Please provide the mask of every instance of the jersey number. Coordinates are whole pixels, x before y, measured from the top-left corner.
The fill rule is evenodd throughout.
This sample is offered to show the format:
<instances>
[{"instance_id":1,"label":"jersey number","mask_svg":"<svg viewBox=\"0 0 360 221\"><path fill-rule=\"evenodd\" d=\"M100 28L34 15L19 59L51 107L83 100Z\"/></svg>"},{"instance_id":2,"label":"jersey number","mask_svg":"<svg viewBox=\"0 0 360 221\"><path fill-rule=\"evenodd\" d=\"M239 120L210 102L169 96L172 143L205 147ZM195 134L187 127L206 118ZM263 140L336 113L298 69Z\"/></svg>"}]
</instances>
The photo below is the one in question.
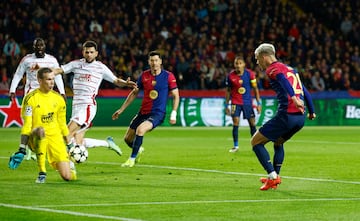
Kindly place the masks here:
<instances>
[{"instance_id":1,"label":"jersey number","mask_svg":"<svg viewBox=\"0 0 360 221\"><path fill-rule=\"evenodd\" d=\"M287 77L291 83L291 80L289 79L292 79L292 86L295 93L295 94L299 94L303 95L303 90L301 81L299 75L297 73L295 74L292 72L287 72Z\"/></svg>"}]
</instances>

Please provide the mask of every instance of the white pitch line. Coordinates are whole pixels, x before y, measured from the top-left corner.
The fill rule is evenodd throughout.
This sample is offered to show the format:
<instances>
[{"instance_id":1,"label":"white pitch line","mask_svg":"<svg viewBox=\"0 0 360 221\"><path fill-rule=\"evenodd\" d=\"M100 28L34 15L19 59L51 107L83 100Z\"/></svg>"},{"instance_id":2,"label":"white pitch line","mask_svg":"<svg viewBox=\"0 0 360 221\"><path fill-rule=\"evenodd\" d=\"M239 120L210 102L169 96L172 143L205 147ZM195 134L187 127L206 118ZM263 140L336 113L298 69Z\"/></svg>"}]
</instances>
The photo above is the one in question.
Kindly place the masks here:
<instances>
[{"instance_id":1,"label":"white pitch line","mask_svg":"<svg viewBox=\"0 0 360 221\"><path fill-rule=\"evenodd\" d=\"M140 164L135 166L143 167L158 168L164 169L168 169L183 170L190 171L205 172L212 173L231 174L237 175L252 176L267 176L263 174L248 173L240 172L223 171L217 170L212 170L193 168L186 168L176 167L166 166L148 165L144 165ZM351 184L355 184L360 185L360 181L348 181L340 180L326 179L316 178L296 177L286 176L282 176L280 177L290 179L305 180L312 181L327 182L342 183Z\"/></svg>"},{"instance_id":2,"label":"white pitch line","mask_svg":"<svg viewBox=\"0 0 360 221\"><path fill-rule=\"evenodd\" d=\"M35 211L39 211L55 213L72 215L76 216L89 217L94 218L98 218L110 220L114 220L131 221L142 221L138 219L133 219L121 217L109 216L102 215L96 214L83 213L70 211L62 210L56 210L52 209L35 207L29 206L23 206L19 205L9 204L0 203L0 206L9 208L22 209L30 210Z\"/></svg>"},{"instance_id":3,"label":"white pitch line","mask_svg":"<svg viewBox=\"0 0 360 221\"><path fill-rule=\"evenodd\" d=\"M53 210L47 208L56 207L85 207L102 206L106 206L147 205L155 205L178 204L195 204L218 203L251 203L274 202L299 202L322 201L360 201L360 198L316 198L314 199L286 199L254 200L250 199L246 200L223 200L217 201L213 200L205 201L187 201L165 202L139 202L117 203L93 204L74 204L52 205L39 205L36 207L30 207L20 206L9 204L0 204L0 206L5 206L15 208L20 208L34 210L44 211L82 216L117 220L136 221L139 220L132 219L109 216L106 216L94 214L90 214L61 210ZM264 174L247 173L215 170L211 170L195 168L174 167L170 166L160 166L154 165L138 164L137 167L141 167L163 169L168 169L190 171L212 173L227 174L232 175L255 176L264 176ZM283 178L313 181L324 182L328 182L360 185L360 182L352 181L335 180L314 178L294 177L286 176L282 176ZM109 162L94 162L88 161L88 163L95 164L120 165L119 163Z\"/></svg>"},{"instance_id":4,"label":"white pitch line","mask_svg":"<svg viewBox=\"0 0 360 221\"><path fill-rule=\"evenodd\" d=\"M266 174L247 173L243 172L222 171L218 170L201 169L197 168L191 168L177 167L167 166L151 165L141 164L137 164L136 167L146 167L150 168L167 169L180 170L189 171L200 172L213 173L226 174L233 175L254 176L266 176ZM280 176L283 178L299 180L313 181L322 182L338 183L351 184L360 185L360 181L356 181L336 180L332 179L314 178L300 177L284 176ZM99 164L116 165L120 165L120 163L110 162L93 162L88 160L87 163ZM5 160L5 157L0 157L0 158L4 158Z\"/></svg>"},{"instance_id":5,"label":"white pitch line","mask_svg":"<svg viewBox=\"0 0 360 221\"><path fill-rule=\"evenodd\" d=\"M262 203L275 202L273 203L280 202L303 202L326 201L360 201L360 198L313 198L315 199L308 198L303 199L264 199L254 200L250 199L246 200L247 199L241 200L211 200L197 201L199 200L191 201L183 201L161 202L142 202L114 203L92 204L71 204L53 205L49 205L37 206L40 207L48 207L46 208L53 207L98 207L119 206L123 206L146 205L163 205L198 204L211 204L234 203Z\"/></svg>"},{"instance_id":6,"label":"white pitch line","mask_svg":"<svg viewBox=\"0 0 360 221\"><path fill-rule=\"evenodd\" d=\"M233 175L254 176L267 176L264 174L249 173L241 172L224 171L216 170L205 169L193 168L176 167L168 166L148 165L146 164L137 164L136 167L145 167L149 168L166 169L180 170L198 172L214 173L225 174ZM283 178L301 180L311 181L324 182L338 183L351 184L360 185L360 181L356 181L336 180L330 179L314 178L298 177L284 176L280 176ZM116 165L120 165L119 163L105 162L89 162L87 163L103 164Z\"/></svg>"}]
</instances>

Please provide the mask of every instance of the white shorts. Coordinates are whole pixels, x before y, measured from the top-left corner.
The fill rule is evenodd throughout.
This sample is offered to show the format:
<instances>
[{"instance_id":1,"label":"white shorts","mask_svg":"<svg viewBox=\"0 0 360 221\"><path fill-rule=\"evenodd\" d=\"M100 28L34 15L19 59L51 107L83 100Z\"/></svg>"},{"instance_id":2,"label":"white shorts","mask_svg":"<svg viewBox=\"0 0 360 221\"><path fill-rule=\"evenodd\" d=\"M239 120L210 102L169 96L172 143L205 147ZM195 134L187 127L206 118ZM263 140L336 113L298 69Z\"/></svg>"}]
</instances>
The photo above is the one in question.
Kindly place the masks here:
<instances>
[{"instance_id":1,"label":"white shorts","mask_svg":"<svg viewBox=\"0 0 360 221\"><path fill-rule=\"evenodd\" d=\"M97 106L93 104L86 104L82 105L76 105L72 107L72 115L70 121L73 121L80 125L82 129L90 127L94 118L96 114L97 108Z\"/></svg>"}]
</instances>

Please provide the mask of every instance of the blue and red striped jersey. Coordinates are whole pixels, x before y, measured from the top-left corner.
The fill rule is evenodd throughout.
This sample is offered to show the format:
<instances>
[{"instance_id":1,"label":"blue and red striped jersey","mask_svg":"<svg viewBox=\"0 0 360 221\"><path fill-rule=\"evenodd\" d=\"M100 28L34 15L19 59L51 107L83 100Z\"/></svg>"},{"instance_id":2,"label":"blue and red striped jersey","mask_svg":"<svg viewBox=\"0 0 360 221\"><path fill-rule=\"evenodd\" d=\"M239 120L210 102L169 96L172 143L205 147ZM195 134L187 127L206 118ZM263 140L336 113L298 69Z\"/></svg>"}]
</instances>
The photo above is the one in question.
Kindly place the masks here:
<instances>
[{"instance_id":1,"label":"blue and red striped jersey","mask_svg":"<svg viewBox=\"0 0 360 221\"><path fill-rule=\"evenodd\" d=\"M230 94L231 104L244 105L252 105L251 88L251 81L256 81L256 77L254 72L248 69L245 69L243 75L238 75L236 71L232 70L228 75L226 79L226 86L230 88L231 90Z\"/></svg>"},{"instance_id":2,"label":"blue and red striped jersey","mask_svg":"<svg viewBox=\"0 0 360 221\"><path fill-rule=\"evenodd\" d=\"M300 111L296 107L292 100L290 95L286 88L283 87L281 83L278 79L277 75L283 75L286 80L288 81L290 90L293 90L293 94L299 98L304 101L304 95L303 86L298 73L292 68L280 62L274 62L266 69L266 73L270 80L270 85L276 93L279 104L278 112L294 113L298 113Z\"/></svg>"},{"instance_id":3,"label":"blue and red striped jersey","mask_svg":"<svg viewBox=\"0 0 360 221\"><path fill-rule=\"evenodd\" d=\"M177 83L174 74L170 72L162 69L160 75L153 75L150 70L145 70L138 79L137 83L140 90L143 90L144 94L144 98L143 98L140 110L141 115L142 114L157 113L161 113L165 114L166 110L166 105L169 94L170 91L177 88Z\"/></svg>"}]
</instances>

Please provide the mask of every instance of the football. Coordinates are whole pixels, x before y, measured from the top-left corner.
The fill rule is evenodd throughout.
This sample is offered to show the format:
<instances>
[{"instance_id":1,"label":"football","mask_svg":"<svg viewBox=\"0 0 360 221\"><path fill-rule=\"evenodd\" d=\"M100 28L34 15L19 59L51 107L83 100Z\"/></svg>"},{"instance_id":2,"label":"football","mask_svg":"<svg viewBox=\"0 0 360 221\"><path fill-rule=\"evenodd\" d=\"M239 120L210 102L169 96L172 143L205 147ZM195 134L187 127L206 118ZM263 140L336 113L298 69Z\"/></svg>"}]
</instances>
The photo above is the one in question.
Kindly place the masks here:
<instances>
[{"instance_id":1,"label":"football","mask_svg":"<svg viewBox=\"0 0 360 221\"><path fill-rule=\"evenodd\" d=\"M70 159L74 162L78 163L82 163L86 161L88 157L88 151L86 147L82 145L77 145L73 147L72 147L69 152Z\"/></svg>"}]
</instances>

